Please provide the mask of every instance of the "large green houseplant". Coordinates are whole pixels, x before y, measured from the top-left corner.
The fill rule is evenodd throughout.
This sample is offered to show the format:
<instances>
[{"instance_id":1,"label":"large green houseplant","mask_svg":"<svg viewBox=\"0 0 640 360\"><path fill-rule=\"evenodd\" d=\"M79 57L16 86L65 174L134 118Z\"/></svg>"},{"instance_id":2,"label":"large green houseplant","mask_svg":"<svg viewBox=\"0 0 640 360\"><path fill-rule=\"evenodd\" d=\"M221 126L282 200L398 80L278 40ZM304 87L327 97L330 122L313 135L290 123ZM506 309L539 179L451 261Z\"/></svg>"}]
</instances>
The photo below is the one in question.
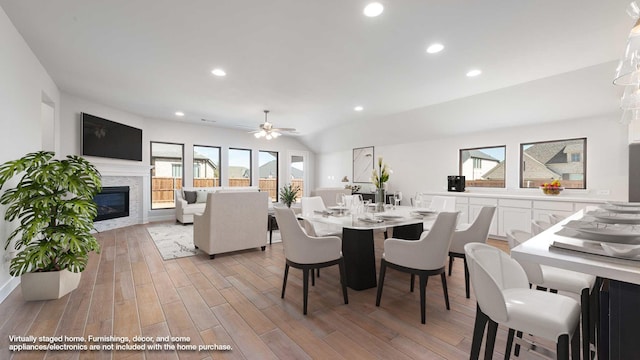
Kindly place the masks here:
<instances>
[{"instance_id":1,"label":"large green houseplant","mask_svg":"<svg viewBox=\"0 0 640 360\"><path fill-rule=\"evenodd\" d=\"M6 162L0 166L0 189L4 188L8 181L17 176L21 176L15 186L5 190L0 199L0 204L8 206L4 217L7 221L15 221L19 225L8 237L5 244L5 250L12 245L17 252L10 265L10 274L14 276L22 276L23 295L30 300L25 292L25 276L32 274L58 272L79 273L74 278L79 282L79 274L85 269L91 251L99 252L100 246L91 232L94 228L93 221L97 213L97 206L92 198L101 190L100 174L97 169L83 157L69 156L62 160L54 159L54 152L41 151L28 154L19 159ZM54 298L60 297L77 287L77 283L70 289L68 284L57 287L58 293ZM43 295L37 294L36 298L41 299ZM46 282L53 281L49 277Z\"/></svg>"}]
</instances>

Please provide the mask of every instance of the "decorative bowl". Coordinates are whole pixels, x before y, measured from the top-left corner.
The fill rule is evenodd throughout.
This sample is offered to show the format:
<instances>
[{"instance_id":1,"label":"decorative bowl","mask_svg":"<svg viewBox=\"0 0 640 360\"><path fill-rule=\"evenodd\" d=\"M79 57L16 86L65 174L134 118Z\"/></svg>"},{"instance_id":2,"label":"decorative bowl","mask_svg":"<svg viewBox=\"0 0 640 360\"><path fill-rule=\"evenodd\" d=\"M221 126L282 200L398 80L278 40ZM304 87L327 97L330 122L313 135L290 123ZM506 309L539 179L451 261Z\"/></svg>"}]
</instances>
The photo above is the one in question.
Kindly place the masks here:
<instances>
[{"instance_id":1,"label":"decorative bowl","mask_svg":"<svg viewBox=\"0 0 640 360\"><path fill-rule=\"evenodd\" d=\"M546 196L547 195L559 195L562 190L564 190L564 187L552 187L546 188L542 186L540 188Z\"/></svg>"}]
</instances>

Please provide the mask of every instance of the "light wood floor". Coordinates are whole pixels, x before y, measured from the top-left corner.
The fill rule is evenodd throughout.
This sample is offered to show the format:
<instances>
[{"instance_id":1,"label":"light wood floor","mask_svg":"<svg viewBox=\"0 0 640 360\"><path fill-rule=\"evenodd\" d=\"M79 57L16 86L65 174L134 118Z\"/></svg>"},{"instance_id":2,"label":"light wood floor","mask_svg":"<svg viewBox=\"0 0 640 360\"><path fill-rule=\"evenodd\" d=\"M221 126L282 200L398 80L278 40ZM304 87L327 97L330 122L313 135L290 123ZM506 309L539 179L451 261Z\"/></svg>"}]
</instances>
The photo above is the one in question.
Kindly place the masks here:
<instances>
[{"instance_id":1,"label":"light wood floor","mask_svg":"<svg viewBox=\"0 0 640 360\"><path fill-rule=\"evenodd\" d=\"M164 262L144 226L140 225L99 233L97 237L102 245L102 254L93 254L78 289L56 301L24 302L19 287L0 305L0 358L33 359L225 359L310 359L443 359L468 359L475 311L475 299L465 299L462 260L455 261L453 275L447 279L452 309L446 312L439 277L430 277L427 290L427 324L420 324L419 294L409 292L409 275L388 269L381 306L375 307L375 289L360 291L349 290L349 305L343 305L337 267L324 269L315 287L310 288L308 316L302 316L302 283L300 270L291 269L285 299L280 298L285 258L281 242L268 247L266 251L252 250L217 256L213 261L203 254ZM36 352L10 353L8 335L62 336L86 336L90 334L122 336L189 336L192 344L232 345L233 350L225 352L172 351L148 351ZM500 328L495 357L503 357L506 331ZM383 238L376 240L376 257L382 254ZM506 242L491 241L506 250Z\"/></svg>"}]
</instances>

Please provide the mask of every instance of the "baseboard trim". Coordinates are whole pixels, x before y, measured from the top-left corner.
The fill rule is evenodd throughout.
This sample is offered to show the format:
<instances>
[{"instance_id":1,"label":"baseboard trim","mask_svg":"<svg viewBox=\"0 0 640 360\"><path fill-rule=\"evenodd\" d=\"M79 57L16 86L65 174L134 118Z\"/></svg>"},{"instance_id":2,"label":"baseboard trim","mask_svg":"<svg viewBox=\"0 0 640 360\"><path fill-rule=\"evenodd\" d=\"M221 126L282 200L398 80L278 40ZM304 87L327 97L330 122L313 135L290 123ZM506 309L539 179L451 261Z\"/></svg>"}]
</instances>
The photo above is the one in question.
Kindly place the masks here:
<instances>
[{"instance_id":1,"label":"baseboard trim","mask_svg":"<svg viewBox=\"0 0 640 360\"><path fill-rule=\"evenodd\" d=\"M20 278L18 277L12 277L9 281L4 284L0 289L0 303L2 303L20 283Z\"/></svg>"}]
</instances>

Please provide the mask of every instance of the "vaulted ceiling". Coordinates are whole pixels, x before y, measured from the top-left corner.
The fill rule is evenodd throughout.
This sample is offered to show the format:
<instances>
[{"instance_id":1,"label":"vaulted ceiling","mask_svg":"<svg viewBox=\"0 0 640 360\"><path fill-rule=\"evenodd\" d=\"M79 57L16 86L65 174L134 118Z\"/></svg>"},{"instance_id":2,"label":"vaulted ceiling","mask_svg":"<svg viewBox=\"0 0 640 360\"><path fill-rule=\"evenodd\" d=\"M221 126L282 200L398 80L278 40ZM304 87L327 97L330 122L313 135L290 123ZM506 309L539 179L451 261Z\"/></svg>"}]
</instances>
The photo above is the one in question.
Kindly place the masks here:
<instances>
[{"instance_id":1,"label":"vaulted ceiling","mask_svg":"<svg viewBox=\"0 0 640 360\"><path fill-rule=\"evenodd\" d=\"M201 123L203 119L215 121L214 125L253 130L263 121L262 109L271 109L270 119L276 126L297 128L302 140L312 143L315 135L333 128L357 127L369 122L390 121L404 134L430 119L438 118L440 123L427 128L431 134L562 119L616 112L618 91L611 83L617 59L622 55L632 20L625 12L629 0L529 0L515 1L493 0L473 1L451 0L379 0L386 7L380 17L364 17L362 10L368 1L338 0L187 0L183 1L71 0L0 0L1 6L62 91L151 118ZM426 49L431 43L443 43L444 51L428 55ZM227 75L219 78L210 73L213 68L223 68ZM483 74L470 78L465 75L471 69L481 69ZM478 109L490 109L478 125ZM175 111L185 112L185 117L175 117ZM363 106L362 112L354 111L354 106Z\"/></svg>"}]
</instances>

